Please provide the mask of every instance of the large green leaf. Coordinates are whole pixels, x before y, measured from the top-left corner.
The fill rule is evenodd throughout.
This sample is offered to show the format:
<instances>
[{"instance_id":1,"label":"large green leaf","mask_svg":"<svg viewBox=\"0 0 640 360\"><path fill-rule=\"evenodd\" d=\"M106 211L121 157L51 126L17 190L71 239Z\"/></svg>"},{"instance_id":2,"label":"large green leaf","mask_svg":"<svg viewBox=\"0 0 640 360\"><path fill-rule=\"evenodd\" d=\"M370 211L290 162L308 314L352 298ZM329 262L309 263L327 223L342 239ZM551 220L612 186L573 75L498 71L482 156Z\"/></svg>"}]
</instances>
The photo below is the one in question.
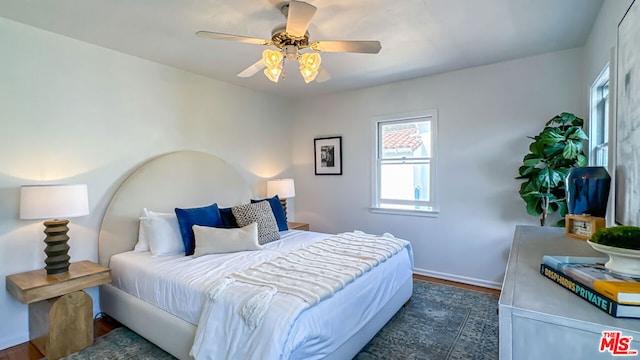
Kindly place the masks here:
<instances>
[{"instance_id":1,"label":"large green leaf","mask_svg":"<svg viewBox=\"0 0 640 360\"><path fill-rule=\"evenodd\" d=\"M578 167L582 167L587 166L588 160L587 162L587 157L583 154L578 154L577 159L577 165Z\"/></svg>"},{"instance_id":2,"label":"large green leaf","mask_svg":"<svg viewBox=\"0 0 640 360\"><path fill-rule=\"evenodd\" d=\"M535 156L537 157L532 157L528 159L526 157L525 160L524 159L523 164L524 166L535 167L539 166L542 163L543 159L539 157Z\"/></svg>"},{"instance_id":3,"label":"large green leaf","mask_svg":"<svg viewBox=\"0 0 640 360\"><path fill-rule=\"evenodd\" d=\"M537 177L538 181L543 188L552 187L556 187L559 182L563 180L562 174L556 171L551 168L546 168L541 170Z\"/></svg>"},{"instance_id":4,"label":"large green leaf","mask_svg":"<svg viewBox=\"0 0 640 360\"><path fill-rule=\"evenodd\" d=\"M565 179L569 170L569 167L557 167L559 168L555 168L554 170L559 173L562 178Z\"/></svg>"},{"instance_id":5,"label":"large green leaf","mask_svg":"<svg viewBox=\"0 0 640 360\"><path fill-rule=\"evenodd\" d=\"M563 150L562 156L566 159L573 159L577 157L578 153L577 144L576 146L575 142L570 140L571 141L567 141L565 148Z\"/></svg>"},{"instance_id":6,"label":"large green leaf","mask_svg":"<svg viewBox=\"0 0 640 360\"><path fill-rule=\"evenodd\" d=\"M555 157L559 155L563 152L565 146L565 142L559 142L554 144L546 146L545 147L543 151L545 158L549 159L553 159Z\"/></svg>"},{"instance_id":7,"label":"large green leaf","mask_svg":"<svg viewBox=\"0 0 640 360\"><path fill-rule=\"evenodd\" d=\"M531 159L540 158L540 155L535 154L531 153L529 153L524 156L523 161L524 161Z\"/></svg>"},{"instance_id":8,"label":"large green leaf","mask_svg":"<svg viewBox=\"0 0 640 360\"><path fill-rule=\"evenodd\" d=\"M535 173L539 171L539 169L535 167L527 166L521 166L519 169L519 176L515 178L518 179L530 178L529 177L530 175Z\"/></svg>"},{"instance_id":9,"label":"large green leaf","mask_svg":"<svg viewBox=\"0 0 640 360\"><path fill-rule=\"evenodd\" d=\"M560 116L561 120L559 122L563 123L561 124L565 124L568 122L572 123L577 117L573 114L565 112L564 112L560 114Z\"/></svg>"},{"instance_id":10,"label":"large green leaf","mask_svg":"<svg viewBox=\"0 0 640 360\"><path fill-rule=\"evenodd\" d=\"M530 198L530 202L525 199L526 205L526 209L528 214L534 216L538 216L542 214L542 200L539 198Z\"/></svg>"},{"instance_id":11,"label":"large green leaf","mask_svg":"<svg viewBox=\"0 0 640 360\"><path fill-rule=\"evenodd\" d=\"M529 196L533 196L539 193L540 191L540 186L538 186L535 182L531 181L527 181L527 182L522 183L519 193L523 198Z\"/></svg>"},{"instance_id":12,"label":"large green leaf","mask_svg":"<svg viewBox=\"0 0 640 360\"><path fill-rule=\"evenodd\" d=\"M549 127L544 129L542 133L540 135L540 142L541 142L546 145L551 145L561 141L562 141L566 140L564 136L558 128L553 128Z\"/></svg>"},{"instance_id":13,"label":"large green leaf","mask_svg":"<svg viewBox=\"0 0 640 360\"><path fill-rule=\"evenodd\" d=\"M575 126L573 126L567 130L566 135L568 139L581 140L585 141L588 140L588 137L581 127Z\"/></svg>"},{"instance_id":14,"label":"large green leaf","mask_svg":"<svg viewBox=\"0 0 640 360\"><path fill-rule=\"evenodd\" d=\"M544 154L545 144L541 142L536 140L537 141L532 142L530 145L529 149L531 153L536 155L543 156Z\"/></svg>"}]
</instances>

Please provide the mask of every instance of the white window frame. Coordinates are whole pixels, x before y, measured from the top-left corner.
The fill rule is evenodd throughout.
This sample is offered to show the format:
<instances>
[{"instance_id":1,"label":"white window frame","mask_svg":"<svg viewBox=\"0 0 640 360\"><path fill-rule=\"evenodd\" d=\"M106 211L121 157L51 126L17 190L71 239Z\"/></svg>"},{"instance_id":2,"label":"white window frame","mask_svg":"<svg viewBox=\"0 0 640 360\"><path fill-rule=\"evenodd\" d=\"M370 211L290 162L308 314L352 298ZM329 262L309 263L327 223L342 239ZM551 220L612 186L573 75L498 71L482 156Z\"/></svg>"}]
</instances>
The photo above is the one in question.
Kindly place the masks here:
<instances>
[{"instance_id":1,"label":"white window frame","mask_svg":"<svg viewBox=\"0 0 640 360\"><path fill-rule=\"evenodd\" d=\"M590 87L590 114L588 127L589 131L589 166L601 166L602 164L597 161L598 157L598 153L605 145L608 149L608 153L612 150L609 141L610 135L601 144L598 140L595 135L598 134L598 129L608 135L611 121L610 109L604 109L602 103L602 98L600 94L601 89L605 84L609 84L608 100L609 104L609 108L612 106L612 99L611 92L612 90L610 78L610 66L607 64ZM600 125L604 116L607 116L607 124ZM608 166L610 155L606 160Z\"/></svg>"},{"instance_id":2,"label":"white window frame","mask_svg":"<svg viewBox=\"0 0 640 360\"><path fill-rule=\"evenodd\" d=\"M370 210L375 213L436 217L439 213L437 198L437 140L438 118L437 110L426 110L417 112L397 114L375 117L372 122L373 144L372 155L373 153L372 172L372 203ZM426 118L430 122L431 142L432 146L430 156L428 160L430 165L429 192L429 202L421 202L423 208L407 209L383 207L381 204L380 193L381 180L380 175L382 159L380 159L381 151L380 147L382 139L380 139L379 130L381 123L402 122L409 122ZM417 202L408 201L404 202L409 205L417 204Z\"/></svg>"}]
</instances>

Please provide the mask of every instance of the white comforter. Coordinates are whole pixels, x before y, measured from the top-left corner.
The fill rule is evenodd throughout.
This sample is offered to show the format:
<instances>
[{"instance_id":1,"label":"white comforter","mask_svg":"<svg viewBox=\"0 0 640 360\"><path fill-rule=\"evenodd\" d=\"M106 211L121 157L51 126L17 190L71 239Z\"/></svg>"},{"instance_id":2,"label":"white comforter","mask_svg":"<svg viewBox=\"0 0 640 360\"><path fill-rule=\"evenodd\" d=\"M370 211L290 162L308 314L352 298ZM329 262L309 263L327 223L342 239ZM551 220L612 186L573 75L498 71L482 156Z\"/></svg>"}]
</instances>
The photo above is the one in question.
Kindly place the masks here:
<instances>
[{"instance_id":1,"label":"white comforter","mask_svg":"<svg viewBox=\"0 0 640 360\"><path fill-rule=\"evenodd\" d=\"M137 253L129 252L116 255L111 259L113 285L197 326L208 293L215 282L233 273L270 260L326 238L328 234L300 231L282 232L282 240L267 244L264 250L258 251L204 256L195 259L183 256L151 258L149 253ZM283 354L291 354L291 359L319 359L333 352L347 339L357 336L363 325L373 318L406 280L411 279L413 260L411 248L407 247L385 262L384 266L378 266L355 280L347 287L330 298L301 313L290 330L285 343L279 345ZM268 331L255 336L262 339L261 344L255 346L244 343L241 339L231 336L226 339L207 342L207 346L228 347L241 358L247 353L260 354L265 343L272 340ZM276 296L274 300L274 310L270 312L277 315L283 310L282 319L286 321L285 310L297 301L303 301L293 296ZM216 311L220 326L225 322L237 320L232 309L218 307ZM239 292L247 291L244 299L251 294L250 285L239 285ZM359 302L352 301L357 295ZM222 328L222 333L226 333L227 329Z\"/></svg>"},{"instance_id":2,"label":"white comforter","mask_svg":"<svg viewBox=\"0 0 640 360\"><path fill-rule=\"evenodd\" d=\"M273 359L289 359L291 353L284 349L289 332L300 313L335 294L357 278L370 271L411 244L406 240L397 239L391 235L375 236L359 232L334 235L326 239L273 260L230 275L215 283L209 293L210 300L206 303L202 313L191 354L196 360L241 359L250 360ZM234 346L217 341L221 338L233 339Z\"/></svg>"}]
</instances>

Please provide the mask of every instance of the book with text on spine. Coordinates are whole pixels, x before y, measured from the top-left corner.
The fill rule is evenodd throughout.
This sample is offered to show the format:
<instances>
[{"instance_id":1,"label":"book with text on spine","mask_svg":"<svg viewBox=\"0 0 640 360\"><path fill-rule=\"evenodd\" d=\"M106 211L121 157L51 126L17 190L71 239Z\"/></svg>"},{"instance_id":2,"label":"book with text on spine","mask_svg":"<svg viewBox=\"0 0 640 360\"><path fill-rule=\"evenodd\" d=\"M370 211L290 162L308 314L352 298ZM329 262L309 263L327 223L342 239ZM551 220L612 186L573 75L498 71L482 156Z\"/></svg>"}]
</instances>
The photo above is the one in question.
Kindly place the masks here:
<instances>
[{"instance_id":1,"label":"book with text on spine","mask_svg":"<svg viewBox=\"0 0 640 360\"><path fill-rule=\"evenodd\" d=\"M614 317L627 318L640 318L640 305L626 305L620 304L600 294L588 286L577 281L571 277L556 270L544 263L540 264L540 273L552 281L591 304L602 311Z\"/></svg>"},{"instance_id":2,"label":"book with text on spine","mask_svg":"<svg viewBox=\"0 0 640 360\"><path fill-rule=\"evenodd\" d=\"M554 256L544 255L543 262L552 268L564 274L569 276L610 299L621 304L640 305L640 277L636 277L618 273L608 270L604 265L608 258L588 257Z\"/></svg>"}]
</instances>

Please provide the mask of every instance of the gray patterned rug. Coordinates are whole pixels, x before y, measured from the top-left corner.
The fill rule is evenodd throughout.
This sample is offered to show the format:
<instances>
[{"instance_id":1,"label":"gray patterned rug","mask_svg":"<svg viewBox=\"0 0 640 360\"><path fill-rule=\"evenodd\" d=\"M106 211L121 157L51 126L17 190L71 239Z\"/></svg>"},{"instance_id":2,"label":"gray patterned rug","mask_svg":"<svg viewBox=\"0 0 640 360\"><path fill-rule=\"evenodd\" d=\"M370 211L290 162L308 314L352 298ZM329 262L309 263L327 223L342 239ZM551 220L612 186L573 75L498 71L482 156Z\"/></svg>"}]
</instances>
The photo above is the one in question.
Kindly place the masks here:
<instances>
[{"instance_id":1,"label":"gray patterned rug","mask_svg":"<svg viewBox=\"0 0 640 360\"><path fill-rule=\"evenodd\" d=\"M489 360L498 359L498 296L490 294L427 281L414 280L414 287L412 299L408 306L401 309L361 351L354 359L360 360L455 360Z\"/></svg>"},{"instance_id":2,"label":"gray patterned rug","mask_svg":"<svg viewBox=\"0 0 640 360\"><path fill-rule=\"evenodd\" d=\"M384 359L395 360L437 360L470 359L483 360L498 359L498 326L497 305L498 297L494 295L426 281L414 280L414 293L409 305L401 309L385 326L361 351L354 359L361 360ZM126 328L122 326L97 339L91 347L63 358L69 360L89 360L134 359L143 360L170 359L174 358Z\"/></svg>"}]
</instances>

